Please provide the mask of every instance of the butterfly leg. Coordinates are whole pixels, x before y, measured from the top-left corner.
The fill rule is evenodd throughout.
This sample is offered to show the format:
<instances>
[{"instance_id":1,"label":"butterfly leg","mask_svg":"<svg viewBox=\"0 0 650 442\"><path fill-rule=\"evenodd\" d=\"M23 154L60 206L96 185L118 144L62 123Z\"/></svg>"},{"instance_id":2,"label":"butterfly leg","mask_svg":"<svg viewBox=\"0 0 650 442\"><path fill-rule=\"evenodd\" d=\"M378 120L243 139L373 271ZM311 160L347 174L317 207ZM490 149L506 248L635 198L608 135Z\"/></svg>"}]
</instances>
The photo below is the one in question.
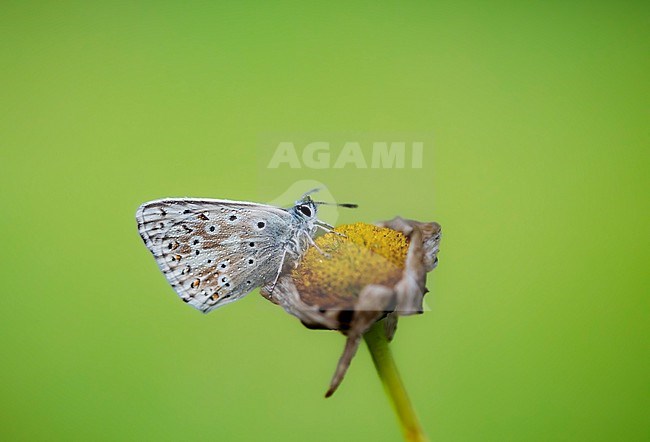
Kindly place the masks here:
<instances>
[{"instance_id":1,"label":"butterfly leg","mask_svg":"<svg viewBox=\"0 0 650 442\"><path fill-rule=\"evenodd\" d=\"M329 258L332 256L331 255L325 252L315 243L313 239L309 234L305 233L307 237L310 244L322 255L327 258Z\"/></svg>"},{"instance_id":2,"label":"butterfly leg","mask_svg":"<svg viewBox=\"0 0 650 442\"><path fill-rule=\"evenodd\" d=\"M334 226L330 225L330 224L320 220L316 220L315 224L319 227L326 229L324 228L326 228L330 230L334 230Z\"/></svg>"},{"instance_id":3,"label":"butterfly leg","mask_svg":"<svg viewBox=\"0 0 650 442\"><path fill-rule=\"evenodd\" d=\"M332 233L343 237L347 237L345 234L335 231L333 226L330 225L319 220L315 225L318 228L320 228L328 233Z\"/></svg>"},{"instance_id":4,"label":"butterfly leg","mask_svg":"<svg viewBox=\"0 0 650 442\"><path fill-rule=\"evenodd\" d=\"M279 266L276 276L271 287L269 291L269 295L272 293L276 285L283 268L287 252L286 248L283 252L280 265Z\"/></svg>"}]
</instances>

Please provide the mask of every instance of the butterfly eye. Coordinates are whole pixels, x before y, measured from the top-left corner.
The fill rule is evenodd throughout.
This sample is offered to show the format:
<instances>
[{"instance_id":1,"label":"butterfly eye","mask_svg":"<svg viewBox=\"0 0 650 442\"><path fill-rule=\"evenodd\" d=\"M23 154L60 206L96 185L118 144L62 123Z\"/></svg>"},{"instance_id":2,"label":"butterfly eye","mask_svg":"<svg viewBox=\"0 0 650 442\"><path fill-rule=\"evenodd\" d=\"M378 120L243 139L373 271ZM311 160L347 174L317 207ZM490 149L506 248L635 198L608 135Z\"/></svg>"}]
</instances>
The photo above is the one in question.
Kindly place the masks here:
<instances>
[{"instance_id":1,"label":"butterfly eye","mask_svg":"<svg viewBox=\"0 0 650 442\"><path fill-rule=\"evenodd\" d=\"M312 216L312 212L310 208L308 206L302 205L298 208L303 215L310 217Z\"/></svg>"}]
</instances>

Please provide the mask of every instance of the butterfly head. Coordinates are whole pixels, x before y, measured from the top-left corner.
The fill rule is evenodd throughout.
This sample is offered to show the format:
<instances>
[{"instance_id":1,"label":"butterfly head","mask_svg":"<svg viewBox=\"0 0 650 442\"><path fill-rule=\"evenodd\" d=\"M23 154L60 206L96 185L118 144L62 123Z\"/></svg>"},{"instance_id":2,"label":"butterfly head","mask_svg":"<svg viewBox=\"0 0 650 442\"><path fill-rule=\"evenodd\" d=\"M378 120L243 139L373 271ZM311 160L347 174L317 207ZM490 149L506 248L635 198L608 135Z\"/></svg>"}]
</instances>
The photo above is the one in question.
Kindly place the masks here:
<instances>
[{"instance_id":1,"label":"butterfly head","mask_svg":"<svg viewBox=\"0 0 650 442\"><path fill-rule=\"evenodd\" d=\"M304 221L308 221L316 219L317 215L317 204L313 201L309 195L305 195L301 200L297 201L293 207L290 210L293 216L300 220Z\"/></svg>"},{"instance_id":2,"label":"butterfly head","mask_svg":"<svg viewBox=\"0 0 650 442\"><path fill-rule=\"evenodd\" d=\"M303 195L301 199L297 201L293 207L288 210L297 219L301 222L309 223L314 221L321 222L317 220L317 207L320 205L328 205L349 208L356 208L357 204L343 203L332 203L317 201L313 200L310 195L318 191L320 189L313 189ZM325 225L332 227L326 224Z\"/></svg>"}]
</instances>

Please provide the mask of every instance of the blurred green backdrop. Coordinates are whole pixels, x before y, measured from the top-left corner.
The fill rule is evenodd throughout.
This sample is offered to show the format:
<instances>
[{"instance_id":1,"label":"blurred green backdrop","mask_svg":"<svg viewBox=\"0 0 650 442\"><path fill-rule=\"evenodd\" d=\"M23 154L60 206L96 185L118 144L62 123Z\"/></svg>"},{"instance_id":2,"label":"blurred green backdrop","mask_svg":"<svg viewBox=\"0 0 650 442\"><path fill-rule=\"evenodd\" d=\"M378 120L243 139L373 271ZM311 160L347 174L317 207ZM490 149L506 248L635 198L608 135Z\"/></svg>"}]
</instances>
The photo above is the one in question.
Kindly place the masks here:
<instances>
[{"instance_id":1,"label":"blurred green backdrop","mask_svg":"<svg viewBox=\"0 0 650 442\"><path fill-rule=\"evenodd\" d=\"M336 199L360 203L360 210L342 212L339 222L374 221L398 215L441 222L444 232L439 268L429 277L428 313L402 320L393 348L412 399L432 441L578 441L647 440L650 436L648 221L649 8L647 2L363 2L307 6L302 2L4 2L0 7L0 179L3 293L0 299L0 437L4 440L400 440L399 430L365 348L360 350L340 390L331 400L322 398L344 341L337 333L310 331L256 294L206 316L179 302L137 235L134 213L140 202L167 196L195 196L266 201L282 193L299 178L326 182ZM422 169L267 170L263 165L263 134L374 132L433 133L434 142L426 145Z\"/></svg>"}]
</instances>

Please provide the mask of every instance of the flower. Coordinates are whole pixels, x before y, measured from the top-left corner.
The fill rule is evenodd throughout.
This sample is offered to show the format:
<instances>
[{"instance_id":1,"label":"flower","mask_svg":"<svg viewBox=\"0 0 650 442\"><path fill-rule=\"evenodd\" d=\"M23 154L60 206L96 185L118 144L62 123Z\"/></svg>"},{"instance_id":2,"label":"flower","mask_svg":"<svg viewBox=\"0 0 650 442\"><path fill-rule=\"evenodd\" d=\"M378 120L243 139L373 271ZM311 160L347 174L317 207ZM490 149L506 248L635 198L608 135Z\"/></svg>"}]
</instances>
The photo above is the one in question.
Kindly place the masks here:
<instances>
[{"instance_id":1,"label":"flower","mask_svg":"<svg viewBox=\"0 0 650 442\"><path fill-rule=\"evenodd\" d=\"M377 321L385 318L385 336L390 340L395 332L398 316L423 313L423 298L426 292L426 273L436 267L441 230L440 225L434 222L427 223L397 218L374 225L362 223L341 226L316 239L295 268L282 274L275 285L267 284L262 290L262 295L271 301L282 306L287 312L297 317L307 328L338 330L347 337L346 344L326 395L327 398L334 392L342 380L364 334Z\"/></svg>"}]
</instances>

